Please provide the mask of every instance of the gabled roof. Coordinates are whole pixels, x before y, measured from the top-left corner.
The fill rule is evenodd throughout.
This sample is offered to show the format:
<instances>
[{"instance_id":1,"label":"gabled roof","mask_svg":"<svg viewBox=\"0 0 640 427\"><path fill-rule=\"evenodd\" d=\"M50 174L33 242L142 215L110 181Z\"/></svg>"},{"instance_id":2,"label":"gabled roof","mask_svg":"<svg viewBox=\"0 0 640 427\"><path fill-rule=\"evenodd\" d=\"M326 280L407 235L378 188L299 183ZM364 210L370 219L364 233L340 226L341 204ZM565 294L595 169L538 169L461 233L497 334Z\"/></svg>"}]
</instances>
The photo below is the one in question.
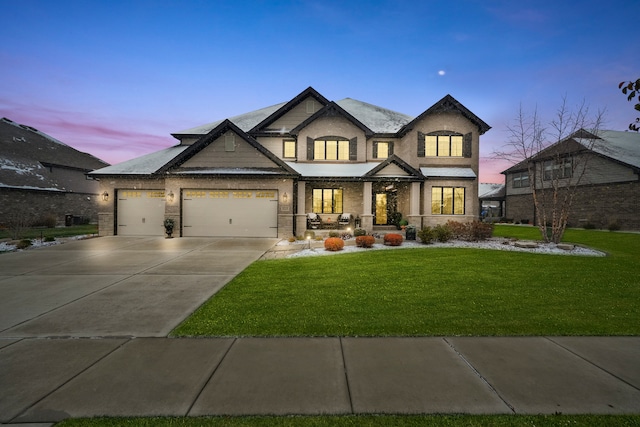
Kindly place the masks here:
<instances>
[{"instance_id":1,"label":"gabled roof","mask_svg":"<svg viewBox=\"0 0 640 427\"><path fill-rule=\"evenodd\" d=\"M203 125L172 133L171 135L179 139L179 137L190 136L199 137L208 133L226 120L229 120L245 132L247 132L279 110L288 103L280 103L275 105L274 105L247 113L232 117L228 119L223 119Z\"/></svg>"},{"instance_id":2,"label":"gabled roof","mask_svg":"<svg viewBox=\"0 0 640 427\"><path fill-rule=\"evenodd\" d=\"M480 199L504 199L505 195L505 184L489 183L479 183L478 188L478 195Z\"/></svg>"},{"instance_id":3,"label":"gabled roof","mask_svg":"<svg viewBox=\"0 0 640 427\"><path fill-rule=\"evenodd\" d=\"M380 172L384 169L391 165L396 165L408 174L409 176L417 178L421 180L425 178L422 173L411 166L406 162L396 155L395 154L390 156L368 172L364 176L370 177L374 176Z\"/></svg>"},{"instance_id":4,"label":"gabled roof","mask_svg":"<svg viewBox=\"0 0 640 427\"><path fill-rule=\"evenodd\" d=\"M157 173L171 172L171 170L176 168L181 165L228 131L232 131L259 152L271 160L277 168L281 169L281 171L288 174L297 175L296 171L290 167L283 161L268 150L252 137L243 131L231 121L225 120L207 134L181 152L157 171ZM246 170L252 168L242 168L242 174L246 174Z\"/></svg>"},{"instance_id":5,"label":"gabled roof","mask_svg":"<svg viewBox=\"0 0 640 427\"><path fill-rule=\"evenodd\" d=\"M88 174L94 176L109 175L145 175L157 173L159 169L190 147L186 145L178 145L145 155L114 165L91 172Z\"/></svg>"},{"instance_id":6,"label":"gabled roof","mask_svg":"<svg viewBox=\"0 0 640 427\"><path fill-rule=\"evenodd\" d=\"M373 135L374 132L352 115L336 103L335 102L331 102L326 105L290 131L291 134L296 135L304 128L314 121L321 117L342 117L346 119L362 130L368 138Z\"/></svg>"},{"instance_id":7,"label":"gabled roof","mask_svg":"<svg viewBox=\"0 0 640 427\"><path fill-rule=\"evenodd\" d=\"M481 135L492 128L482 120L449 94L448 94L406 125L399 132L400 136L401 136L412 130L416 123L428 115L432 115L440 113L458 112L478 127L479 133Z\"/></svg>"},{"instance_id":8,"label":"gabled roof","mask_svg":"<svg viewBox=\"0 0 640 427\"><path fill-rule=\"evenodd\" d=\"M529 161L539 161L554 157L559 152L571 153L583 150L588 150L600 156L604 157L621 164L635 169L640 171L640 134L635 132L606 130L588 130L580 129L567 137L549 146L530 157L512 166L500 173L505 174L525 170Z\"/></svg>"},{"instance_id":9,"label":"gabled roof","mask_svg":"<svg viewBox=\"0 0 640 427\"><path fill-rule=\"evenodd\" d=\"M51 191L71 191L82 192L88 190L86 179L83 174L92 170L107 166L107 163L89 154L81 152L62 142L30 126L22 125L3 117L0 121L0 186L7 188L40 189ZM61 168L77 172L79 176L77 183L59 174L51 173L51 168Z\"/></svg>"},{"instance_id":10,"label":"gabled roof","mask_svg":"<svg viewBox=\"0 0 640 427\"><path fill-rule=\"evenodd\" d=\"M258 133L262 131L272 123L279 119L292 109L311 96L322 105L325 106L330 102L327 99L310 86L302 92L291 100L283 105L277 110L252 128L248 133Z\"/></svg>"},{"instance_id":11,"label":"gabled roof","mask_svg":"<svg viewBox=\"0 0 640 427\"><path fill-rule=\"evenodd\" d=\"M371 104L349 98L335 102L341 107L359 121L376 134L394 134L413 119L412 117L404 114L387 109Z\"/></svg>"},{"instance_id":12,"label":"gabled roof","mask_svg":"<svg viewBox=\"0 0 640 427\"><path fill-rule=\"evenodd\" d=\"M607 157L625 165L640 169L640 133L636 132L622 131L603 130L596 133L603 143L591 144L591 140L587 138L574 138L575 141L586 147L591 146L591 150L602 156Z\"/></svg>"}]
</instances>

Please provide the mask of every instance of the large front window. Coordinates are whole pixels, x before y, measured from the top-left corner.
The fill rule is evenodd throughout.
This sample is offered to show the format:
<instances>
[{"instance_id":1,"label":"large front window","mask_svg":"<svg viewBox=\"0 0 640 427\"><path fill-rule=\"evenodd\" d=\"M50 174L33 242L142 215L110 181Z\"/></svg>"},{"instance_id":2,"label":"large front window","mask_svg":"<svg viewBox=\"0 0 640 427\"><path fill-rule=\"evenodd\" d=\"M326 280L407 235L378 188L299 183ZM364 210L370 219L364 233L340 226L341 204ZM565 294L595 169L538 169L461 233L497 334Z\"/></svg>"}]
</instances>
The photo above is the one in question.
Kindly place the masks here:
<instances>
[{"instance_id":1,"label":"large front window","mask_svg":"<svg viewBox=\"0 0 640 427\"><path fill-rule=\"evenodd\" d=\"M463 157L463 135L425 135L425 156L442 157Z\"/></svg>"},{"instance_id":2,"label":"large front window","mask_svg":"<svg viewBox=\"0 0 640 427\"><path fill-rule=\"evenodd\" d=\"M349 160L349 140L335 139L325 138L327 139L316 139L314 142L314 160Z\"/></svg>"},{"instance_id":3,"label":"large front window","mask_svg":"<svg viewBox=\"0 0 640 427\"><path fill-rule=\"evenodd\" d=\"M312 196L313 197L312 204L312 209L314 213L343 213L343 189L313 189Z\"/></svg>"},{"instance_id":4,"label":"large front window","mask_svg":"<svg viewBox=\"0 0 640 427\"><path fill-rule=\"evenodd\" d=\"M432 208L431 213L434 215L464 215L465 211L465 187L432 187Z\"/></svg>"}]
</instances>

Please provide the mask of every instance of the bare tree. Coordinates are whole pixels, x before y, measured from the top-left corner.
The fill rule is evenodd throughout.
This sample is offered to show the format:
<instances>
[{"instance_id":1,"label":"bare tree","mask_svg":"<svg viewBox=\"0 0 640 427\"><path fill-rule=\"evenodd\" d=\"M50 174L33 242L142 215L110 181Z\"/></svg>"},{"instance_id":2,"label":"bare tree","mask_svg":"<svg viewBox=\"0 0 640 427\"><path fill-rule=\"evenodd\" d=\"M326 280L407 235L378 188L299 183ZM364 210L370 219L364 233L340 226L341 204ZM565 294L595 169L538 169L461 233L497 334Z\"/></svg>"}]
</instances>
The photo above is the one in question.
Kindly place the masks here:
<instances>
[{"instance_id":1,"label":"bare tree","mask_svg":"<svg viewBox=\"0 0 640 427\"><path fill-rule=\"evenodd\" d=\"M570 211L588 167L589 160L593 157L591 153L596 144L602 143L598 136L603 121L604 113L600 111L592 115L584 102L572 110L567 106L567 100L564 98L553 120L547 125L543 124L536 108L532 114L527 114L521 106L512 125L508 126L509 138L502 151L494 151L494 157L507 160L526 171L529 187L535 211L535 223L538 227L545 242L559 243L562 239L568 222Z\"/></svg>"}]
</instances>

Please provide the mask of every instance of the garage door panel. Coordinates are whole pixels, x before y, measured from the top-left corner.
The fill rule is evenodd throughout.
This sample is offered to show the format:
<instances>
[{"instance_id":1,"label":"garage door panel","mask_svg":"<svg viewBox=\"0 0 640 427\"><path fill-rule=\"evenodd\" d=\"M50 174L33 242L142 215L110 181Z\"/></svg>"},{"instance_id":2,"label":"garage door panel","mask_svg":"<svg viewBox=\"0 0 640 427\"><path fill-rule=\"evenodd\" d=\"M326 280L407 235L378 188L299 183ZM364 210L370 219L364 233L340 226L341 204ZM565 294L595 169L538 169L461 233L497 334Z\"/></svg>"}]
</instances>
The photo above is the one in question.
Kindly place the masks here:
<instances>
[{"instance_id":1,"label":"garage door panel","mask_svg":"<svg viewBox=\"0 0 640 427\"><path fill-rule=\"evenodd\" d=\"M250 237L277 237L277 190L183 190L183 236Z\"/></svg>"},{"instance_id":2,"label":"garage door panel","mask_svg":"<svg viewBox=\"0 0 640 427\"><path fill-rule=\"evenodd\" d=\"M117 235L142 236L162 236L164 233L165 199L163 190L151 190L147 191L139 190L118 190L117 201Z\"/></svg>"}]
</instances>

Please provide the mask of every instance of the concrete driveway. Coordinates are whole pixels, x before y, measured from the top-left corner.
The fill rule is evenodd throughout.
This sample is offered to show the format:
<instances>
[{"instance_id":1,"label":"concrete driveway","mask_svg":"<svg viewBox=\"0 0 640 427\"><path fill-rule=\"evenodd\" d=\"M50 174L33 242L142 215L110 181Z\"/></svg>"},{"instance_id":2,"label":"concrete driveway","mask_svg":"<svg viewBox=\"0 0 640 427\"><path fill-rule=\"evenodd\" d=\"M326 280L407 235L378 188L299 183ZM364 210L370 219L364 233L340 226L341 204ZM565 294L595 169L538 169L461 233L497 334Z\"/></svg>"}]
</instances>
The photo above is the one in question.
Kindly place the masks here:
<instances>
[{"instance_id":1,"label":"concrete driveway","mask_svg":"<svg viewBox=\"0 0 640 427\"><path fill-rule=\"evenodd\" d=\"M278 239L196 238L124 237L115 236L76 241L50 247L0 255L0 338L48 337L163 337L241 271L260 257L276 243Z\"/></svg>"}]
</instances>

